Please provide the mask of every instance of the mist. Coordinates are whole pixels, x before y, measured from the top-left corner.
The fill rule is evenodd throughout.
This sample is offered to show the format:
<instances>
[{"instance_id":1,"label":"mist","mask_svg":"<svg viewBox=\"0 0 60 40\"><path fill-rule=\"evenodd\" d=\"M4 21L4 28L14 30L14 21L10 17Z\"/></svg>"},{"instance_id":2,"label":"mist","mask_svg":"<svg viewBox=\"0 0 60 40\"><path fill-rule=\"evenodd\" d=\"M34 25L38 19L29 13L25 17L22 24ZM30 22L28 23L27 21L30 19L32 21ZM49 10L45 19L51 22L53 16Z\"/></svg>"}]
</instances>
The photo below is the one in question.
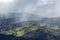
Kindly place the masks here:
<instances>
[{"instance_id":1,"label":"mist","mask_svg":"<svg viewBox=\"0 0 60 40\"><path fill-rule=\"evenodd\" d=\"M9 2L5 3L7 2L3 3L5 2L0 2L0 15L3 16L3 15L7 18L13 16L9 14L17 13L16 14L15 16L18 16L18 14L23 14L21 16L19 15L20 16L20 20L28 20L30 16L30 13L32 15L33 14L38 16L41 17L41 16L46 17L60 17L60 10L59 12L60 8L60 1L58 0L13 0L12 2L8 3ZM28 14L29 14L29 15L28 16Z\"/></svg>"}]
</instances>

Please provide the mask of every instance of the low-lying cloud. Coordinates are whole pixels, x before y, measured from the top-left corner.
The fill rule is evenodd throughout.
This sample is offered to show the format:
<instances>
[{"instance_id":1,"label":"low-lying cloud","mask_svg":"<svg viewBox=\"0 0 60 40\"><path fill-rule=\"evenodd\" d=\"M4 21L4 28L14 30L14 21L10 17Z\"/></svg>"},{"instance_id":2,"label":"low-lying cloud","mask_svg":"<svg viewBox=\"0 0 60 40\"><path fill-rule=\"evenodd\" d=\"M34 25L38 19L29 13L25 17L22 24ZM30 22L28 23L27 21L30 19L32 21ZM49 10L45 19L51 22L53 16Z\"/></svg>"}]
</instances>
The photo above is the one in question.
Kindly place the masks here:
<instances>
[{"instance_id":1,"label":"low-lying cloud","mask_svg":"<svg viewBox=\"0 0 60 40\"><path fill-rule=\"evenodd\" d=\"M11 13L9 12L13 13L11 12L15 12L18 13L16 12L27 14L28 13L29 14L33 14L41 16L54 17L60 17L60 10L59 12L60 8L60 0L14 0L13 2L9 3L1 3L0 1L0 14Z\"/></svg>"}]
</instances>

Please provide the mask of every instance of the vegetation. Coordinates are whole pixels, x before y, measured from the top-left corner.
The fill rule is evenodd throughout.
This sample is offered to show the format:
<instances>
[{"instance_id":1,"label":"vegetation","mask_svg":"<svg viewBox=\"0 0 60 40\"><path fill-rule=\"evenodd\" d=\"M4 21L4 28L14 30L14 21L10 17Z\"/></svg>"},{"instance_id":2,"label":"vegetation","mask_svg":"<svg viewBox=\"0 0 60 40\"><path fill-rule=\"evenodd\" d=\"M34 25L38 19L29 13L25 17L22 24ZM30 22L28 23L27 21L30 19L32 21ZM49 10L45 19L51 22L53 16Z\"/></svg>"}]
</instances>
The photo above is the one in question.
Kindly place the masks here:
<instances>
[{"instance_id":1,"label":"vegetation","mask_svg":"<svg viewBox=\"0 0 60 40\"><path fill-rule=\"evenodd\" d=\"M6 35L14 35L18 37L24 37L24 36L27 36L28 37L28 34L30 35L34 35L37 30L42 31L43 30L45 33L49 33L55 36L58 36L60 32L58 31L60 28L58 28L57 26L54 26L54 27L46 27L46 26L35 25L34 26L31 24L20 27L18 27L14 29L12 27L10 28L11 29L5 32ZM29 33L27 34L27 33Z\"/></svg>"}]
</instances>

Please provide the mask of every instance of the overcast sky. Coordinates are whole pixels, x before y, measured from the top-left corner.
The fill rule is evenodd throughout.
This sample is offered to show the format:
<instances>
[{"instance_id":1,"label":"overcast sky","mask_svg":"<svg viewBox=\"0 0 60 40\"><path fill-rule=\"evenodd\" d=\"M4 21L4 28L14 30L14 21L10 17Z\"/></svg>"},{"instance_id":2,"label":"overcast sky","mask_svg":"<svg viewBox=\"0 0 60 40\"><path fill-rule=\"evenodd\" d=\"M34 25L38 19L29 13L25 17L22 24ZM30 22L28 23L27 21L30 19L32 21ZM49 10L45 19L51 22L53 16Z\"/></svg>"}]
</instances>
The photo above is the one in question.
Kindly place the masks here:
<instances>
[{"instance_id":1,"label":"overcast sky","mask_svg":"<svg viewBox=\"0 0 60 40\"><path fill-rule=\"evenodd\" d=\"M0 0L0 14L5 14L11 12L18 12L26 14L28 13L29 14L35 14L41 16L54 17L60 17L60 0Z\"/></svg>"}]
</instances>

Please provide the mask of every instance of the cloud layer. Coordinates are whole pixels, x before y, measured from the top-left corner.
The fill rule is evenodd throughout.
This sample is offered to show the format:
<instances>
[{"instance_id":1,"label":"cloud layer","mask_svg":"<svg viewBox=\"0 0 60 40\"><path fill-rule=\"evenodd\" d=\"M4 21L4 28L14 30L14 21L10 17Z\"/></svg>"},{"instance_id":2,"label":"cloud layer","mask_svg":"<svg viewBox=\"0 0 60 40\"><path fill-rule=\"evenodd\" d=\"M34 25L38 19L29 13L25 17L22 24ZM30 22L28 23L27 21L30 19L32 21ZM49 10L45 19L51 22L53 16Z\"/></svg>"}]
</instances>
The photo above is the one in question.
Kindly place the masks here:
<instances>
[{"instance_id":1,"label":"cloud layer","mask_svg":"<svg viewBox=\"0 0 60 40\"><path fill-rule=\"evenodd\" d=\"M35 14L40 16L53 17L60 17L60 0L13 0L13 2L9 3L1 3L0 1L0 14L3 14L11 12L18 12L26 14L28 13L29 14Z\"/></svg>"}]
</instances>

